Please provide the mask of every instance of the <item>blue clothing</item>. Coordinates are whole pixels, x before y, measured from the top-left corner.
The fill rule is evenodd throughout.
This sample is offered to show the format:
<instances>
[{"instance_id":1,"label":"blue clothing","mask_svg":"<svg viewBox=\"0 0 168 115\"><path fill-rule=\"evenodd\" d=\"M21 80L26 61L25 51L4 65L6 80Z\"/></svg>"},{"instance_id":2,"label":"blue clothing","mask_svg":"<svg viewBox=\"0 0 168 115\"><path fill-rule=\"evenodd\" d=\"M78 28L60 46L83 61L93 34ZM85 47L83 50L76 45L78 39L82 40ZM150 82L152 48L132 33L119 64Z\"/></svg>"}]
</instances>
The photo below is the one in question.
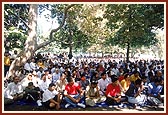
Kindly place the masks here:
<instances>
[{"instance_id":1,"label":"blue clothing","mask_svg":"<svg viewBox=\"0 0 168 115\"><path fill-rule=\"evenodd\" d=\"M138 89L134 84L135 83L131 83L128 90L126 91L125 95L131 97L135 97L133 96L137 93Z\"/></svg>"},{"instance_id":2,"label":"blue clothing","mask_svg":"<svg viewBox=\"0 0 168 115\"><path fill-rule=\"evenodd\" d=\"M70 99L67 97L63 98L65 99L65 101L74 107L77 107L77 103L75 103ZM81 95L77 94L72 97L76 99ZM85 97L83 96L82 96L80 101Z\"/></svg>"},{"instance_id":3,"label":"blue clothing","mask_svg":"<svg viewBox=\"0 0 168 115\"><path fill-rule=\"evenodd\" d=\"M158 96L158 95L162 90L163 86L160 85L156 86L157 85L153 82L151 83L149 83L148 86L148 94L153 94L154 96Z\"/></svg>"}]
</instances>

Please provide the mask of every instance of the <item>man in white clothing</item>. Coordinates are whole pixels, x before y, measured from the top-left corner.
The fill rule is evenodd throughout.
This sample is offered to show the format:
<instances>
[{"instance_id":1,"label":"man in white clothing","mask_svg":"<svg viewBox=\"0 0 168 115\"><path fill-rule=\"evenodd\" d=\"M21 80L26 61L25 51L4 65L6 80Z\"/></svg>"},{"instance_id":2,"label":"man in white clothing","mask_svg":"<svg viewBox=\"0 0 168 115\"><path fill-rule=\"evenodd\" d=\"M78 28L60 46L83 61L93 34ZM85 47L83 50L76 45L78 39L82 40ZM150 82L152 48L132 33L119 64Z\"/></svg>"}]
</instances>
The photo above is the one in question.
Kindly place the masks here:
<instances>
[{"instance_id":1,"label":"man in white clothing","mask_svg":"<svg viewBox=\"0 0 168 115\"><path fill-rule=\"evenodd\" d=\"M4 100L4 104L11 104L18 100L22 99L23 98L24 90L23 92L23 87L19 81L20 81L20 78L18 76L14 76L16 77L13 77L13 82L9 83L7 87L4 92L4 98L5 96Z\"/></svg>"},{"instance_id":2,"label":"man in white clothing","mask_svg":"<svg viewBox=\"0 0 168 115\"><path fill-rule=\"evenodd\" d=\"M38 84L40 89L42 93L46 90L51 82L49 79L47 79L45 74L42 74L42 77Z\"/></svg>"},{"instance_id":3,"label":"man in white clothing","mask_svg":"<svg viewBox=\"0 0 168 115\"><path fill-rule=\"evenodd\" d=\"M33 77L31 73L30 73L23 79L22 79L20 83L22 84L24 90L26 87L27 87L29 82L33 82Z\"/></svg>"},{"instance_id":4,"label":"man in white clothing","mask_svg":"<svg viewBox=\"0 0 168 115\"><path fill-rule=\"evenodd\" d=\"M58 110L60 109L60 105L61 99L60 101L60 96L59 92L55 90L55 84L54 83L50 83L48 89L47 89L44 91L42 100L45 107L50 108L54 108L55 106L56 110Z\"/></svg>"},{"instance_id":5,"label":"man in white clothing","mask_svg":"<svg viewBox=\"0 0 168 115\"><path fill-rule=\"evenodd\" d=\"M98 85L100 88L100 95L102 95L103 96L106 90L106 88L109 83L106 77L106 72L102 72L104 73L101 73L101 79L98 80Z\"/></svg>"},{"instance_id":6,"label":"man in white clothing","mask_svg":"<svg viewBox=\"0 0 168 115\"><path fill-rule=\"evenodd\" d=\"M30 62L31 62L30 59L28 59L24 66L24 69L26 74L32 72L32 67L31 69Z\"/></svg>"},{"instance_id":7,"label":"man in white clothing","mask_svg":"<svg viewBox=\"0 0 168 115\"><path fill-rule=\"evenodd\" d=\"M33 71L38 69L37 63L36 65L35 60L36 59L32 58L30 64L30 66L32 70Z\"/></svg>"}]
</instances>

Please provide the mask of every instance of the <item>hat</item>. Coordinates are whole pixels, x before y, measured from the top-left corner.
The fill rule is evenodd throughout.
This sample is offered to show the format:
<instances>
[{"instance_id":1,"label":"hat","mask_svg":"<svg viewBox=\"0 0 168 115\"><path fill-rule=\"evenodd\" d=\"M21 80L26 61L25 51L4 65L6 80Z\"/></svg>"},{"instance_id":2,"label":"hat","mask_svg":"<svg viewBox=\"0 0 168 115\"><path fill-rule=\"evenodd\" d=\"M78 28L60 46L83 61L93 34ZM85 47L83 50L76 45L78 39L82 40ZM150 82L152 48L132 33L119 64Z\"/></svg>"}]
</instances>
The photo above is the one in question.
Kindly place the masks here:
<instances>
[{"instance_id":1,"label":"hat","mask_svg":"<svg viewBox=\"0 0 168 115\"><path fill-rule=\"evenodd\" d=\"M54 83L50 83L49 86L49 87L56 86Z\"/></svg>"}]
</instances>

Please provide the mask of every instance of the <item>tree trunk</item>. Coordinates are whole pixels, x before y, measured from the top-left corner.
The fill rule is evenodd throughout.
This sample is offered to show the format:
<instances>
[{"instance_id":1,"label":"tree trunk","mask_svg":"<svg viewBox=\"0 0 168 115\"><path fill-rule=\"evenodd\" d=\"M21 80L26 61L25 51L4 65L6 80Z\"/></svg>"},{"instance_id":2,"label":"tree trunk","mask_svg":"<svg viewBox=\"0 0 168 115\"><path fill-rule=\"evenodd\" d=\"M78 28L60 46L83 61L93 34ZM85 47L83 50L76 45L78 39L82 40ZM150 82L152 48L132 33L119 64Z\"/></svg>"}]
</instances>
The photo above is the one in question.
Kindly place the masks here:
<instances>
[{"instance_id":1,"label":"tree trunk","mask_svg":"<svg viewBox=\"0 0 168 115\"><path fill-rule=\"evenodd\" d=\"M127 50L126 54L127 52L126 57L126 62L129 62L129 53L130 47L130 43L127 43Z\"/></svg>"},{"instance_id":2,"label":"tree trunk","mask_svg":"<svg viewBox=\"0 0 168 115\"><path fill-rule=\"evenodd\" d=\"M69 56L68 54L69 59L72 59L73 55L72 54L72 42L69 46Z\"/></svg>"},{"instance_id":3,"label":"tree trunk","mask_svg":"<svg viewBox=\"0 0 168 115\"><path fill-rule=\"evenodd\" d=\"M29 27L28 35L27 39L25 43L25 47L24 50L19 53L16 59L12 62L10 67L9 70L9 71L6 77L8 78L6 79L11 78L13 78L15 75L17 70L18 70L22 67L23 67L27 60L33 57L35 52L36 51L41 48L49 44L54 41L53 37L53 33L59 31L57 30L61 29L65 22L66 16L67 18L67 13L68 9L70 9L73 5L74 7L74 4L70 5L69 6L65 8L64 12L64 16L62 20L62 24L60 24L60 26L58 28L51 30L50 35L50 39L47 41L38 45L37 44L37 39L36 34L37 24L38 8L38 4L30 4L29 15L29 22L28 29Z\"/></svg>"},{"instance_id":4,"label":"tree trunk","mask_svg":"<svg viewBox=\"0 0 168 115\"><path fill-rule=\"evenodd\" d=\"M72 46L73 48L72 44L73 46L72 41L72 32L73 31L69 30L69 35L70 33L69 38L69 56L68 54L69 59L72 59L73 55L72 54Z\"/></svg>"},{"instance_id":5,"label":"tree trunk","mask_svg":"<svg viewBox=\"0 0 168 115\"><path fill-rule=\"evenodd\" d=\"M28 25L30 29L29 28L28 34L27 41L26 39L24 50L19 53L17 57L11 64L10 69L9 67L9 72L7 77L9 78L10 77L14 77L17 70L25 64L27 60L31 58L34 55L35 49L37 46L36 35L37 19L37 14L38 16L37 9L38 8L37 4L30 4L29 17L29 25Z\"/></svg>"}]
</instances>

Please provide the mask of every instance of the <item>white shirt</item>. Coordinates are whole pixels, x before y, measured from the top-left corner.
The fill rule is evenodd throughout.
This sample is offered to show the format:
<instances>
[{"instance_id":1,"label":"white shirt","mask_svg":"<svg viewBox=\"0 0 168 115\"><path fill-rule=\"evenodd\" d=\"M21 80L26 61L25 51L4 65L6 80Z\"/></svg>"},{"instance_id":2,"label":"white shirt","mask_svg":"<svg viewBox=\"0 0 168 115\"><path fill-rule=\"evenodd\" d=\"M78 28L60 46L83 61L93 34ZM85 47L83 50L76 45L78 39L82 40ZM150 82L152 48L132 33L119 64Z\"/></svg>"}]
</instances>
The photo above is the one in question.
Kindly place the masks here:
<instances>
[{"instance_id":1,"label":"white shirt","mask_svg":"<svg viewBox=\"0 0 168 115\"><path fill-rule=\"evenodd\" d=\"M16 84L13 82L9 83L9 84L5 90L4 95L5 98L13 99L13 96L11 95L14 95L18 93L18 94L23 92L23 87L20 83Z\"/></svg>"},{"instance_id":2,"label":"white shirt","mask_svg":"<svg viewBox=\"0 0 168 115\"><path fill-rule=\"evenodd\" d=\"M108 84L109 84L107 79L103 80L102 78L98 80L98 85L100 88L100 94L103 95L105 95L102 93L106 91L105 90Z\"/></svg>"},{"instance_id":3,"label":"white shirt","mask_svg":"<svg viewBox=\"0 0 168 115\"><path fill-rule=\"evenodd\" d=\"M13 54L13 56L12 54L10 58L12 59L16 59L17 55L18 54Z\"/></svg>"},{"instance_id":4,"label":"white shirt","mask_svg":"<svg viewBox=\"0 0 168 115\"><path fill-rule=\"evenodd\" d=\"M60 72L64 72L65 70L62 66L60 69Z\"/></svg>"},{"instance_id":5,"label":"white shirt","mask_svg":"<svg viewBox=\"0 0 168 115\"><path fill-rule=\"evenodd\" d=\"M114 74L118 76L119 70L117 68L113 68L112 71Z\"/></svg>"},{"instance_id":6,"label":"white shirt","mask_svg":"<svg viewBox=\"0 0 168 115\"><path fill-rule=\"evenodd\" d=\"M43 72L39 71L38 70L37 75L40 79L42 74L42 73Z\"/></svg>"},{"instance_id":7,"label":"white shirt","mask_svg":"<svg viewBox=\"0 0 168 115\"><path fill-rule=\"evenodd\" d=\"M112 77L108 77L106 78L108 82L109 83L107 84L112 83L111 78Z\"/></svg>"},{"instance_id":8,"label":"white shirt","mask_svg":"<svg viewBox=\"0 0 168 115\"><path fill-rule=\"evenodd\" d=\"M53 74L54 73L56 68L52 68L51 70L51 74Z\"/></svg>"},{"instance_id":9,"label":"white shirt","mask_svg":"<svg viewBox=\"0 0 168 115\"><path fill-rule=\"evenodd\" d=\"M55 90L51 91L47 89L46 89L43 94L43 98L42 101L45 102L51 99L53 99L57 94L58 96L58 92Z\"/></svg>"},{"instance_id":10,"label":"white shirt","mask_svg":"<svg viewBox=\"0 0 168 115\"><path fill-rule=\"evenodd\" d=\"M56 89L57 91L61 91L65 90L65 87L67 83L66 78L65 81L61 81L60 79L56 81Z\"/></svg>"},{"instance_id":11,"label":"white shirt","mask_svg":"<svg viewBox=\"0 0 168 115\"><path fill-rule=\"evenodd\" d=\"M40 80L38 84L41 91L45 91L47 88L48 90L49 84L52 82L48 79L45 80L47 81Z\"/></svg>"},{"instance_id":12,"label":"white shirt","mask_svg":"<svg viewBox=\"0 0 168 115\"><path fill-rule=\"evenodd\" d=\"M30 64L31 63L27 63L24 65L24 69L28 71L32 71Z\"/></svg>"},{"instance_id":13,"label":"white shirt","mask_svg":"<svg viewBox=\"0 0 168 115\"><path fill-rule=\"evenodd\" d=\"M37 76L34 76L33 79L33 83L35 87L39 87L39 84L38 84L41 79Z\"/></svg>"},{"instance_id":14,"label":"white shirt","mask_svg":"<svg viewBox=\"0 0 168 115\"><path fill-rule=\"evenodd\" d=\"M33 82L33 80L29 80L26 76L25 78L21 80L21 84L22 84L24 90L26 87L27 87L29 82Z\"/></svg>"},{"instance_id":15,"label":"white shirt","mask_svg":"<svg viewBox=\"0 0 168 115\"><path fill-rule=\"evenodd\" d=\"M32 62L30 63L30 67L33 71L34 70L38 69L38 66L37 68L36 63Z\"/></svg>"},{"instance_id":16,"label":"white shirt","mask_svg":"<svg viewBox=\"0 0 168 115\"><path fill-rule=\"evenodd\" d=\"M52 75L52 82L54 83L58 80L60 79L60 75L62 74L58 73L55 73L55 71Z\"/></svg>"}]
</instances>

